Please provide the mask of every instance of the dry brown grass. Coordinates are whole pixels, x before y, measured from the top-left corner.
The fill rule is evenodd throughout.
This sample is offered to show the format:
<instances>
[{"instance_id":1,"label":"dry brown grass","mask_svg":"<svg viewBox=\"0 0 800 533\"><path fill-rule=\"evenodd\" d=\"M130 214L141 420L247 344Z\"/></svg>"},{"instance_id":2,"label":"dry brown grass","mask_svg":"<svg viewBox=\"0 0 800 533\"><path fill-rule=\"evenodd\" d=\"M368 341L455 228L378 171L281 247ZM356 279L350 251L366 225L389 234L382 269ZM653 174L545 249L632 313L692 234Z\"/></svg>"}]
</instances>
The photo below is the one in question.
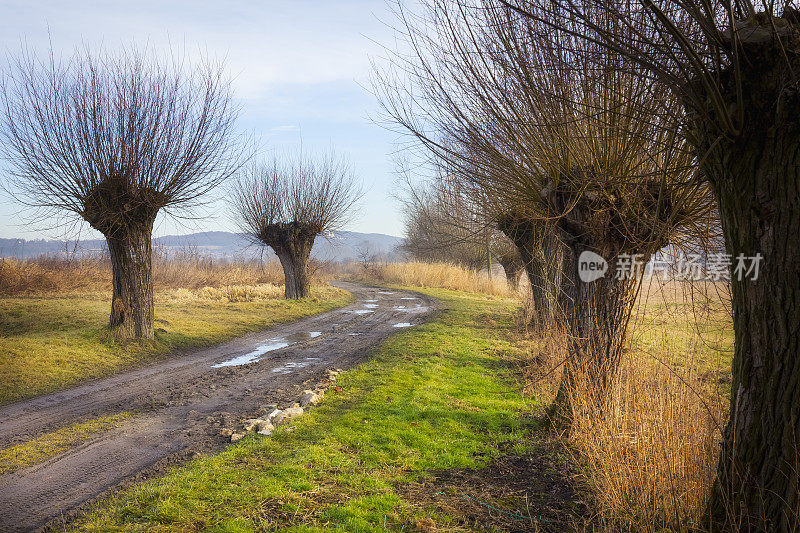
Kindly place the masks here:
<instances>
[{"instance_id":1,"label":"dry brown grass","mask_svg":"<svg viewBox=\"0 0 800 533\"><path fill-rule=\"evenodd\" d=\"M205 290L204 297L214 299L224 297L232 301L248 301L256 297L262 297L268 286L277 287L283 285L284 279L283 270L277 261L260 262L256 261L228 261L203 257L196 254L183 254L168 256L155 253L153 259L153 277L155 290L185 289L195 291ZM46 293L66 293L111 290L111 267L107 256L72 258L47 257L25 260L0 258L0 295L7 296ZM329 280L330 274L322 265L312 264L313 271L312 282L317 284Z\"/></svg>"},{"instance_id":2,"label":"dry brown grass","mask_svg":"<svg viewBox=\"0 0 800 533\"><path fill-rule=\"evenodd\" d=\"M415 286L429 288L439 288L504 297L514 296L515 294L502 275L496 275L489 279L485 272L475 271L447 263L407 262L409 263L392 263L373 265L366 274L364 271L358 274L359 278L366 281L377 281L408 286Z\"/></svg>"},{"instance_id":3,"label":"dry brown grass","mask_svg":"<svg viewBox=\"0 0 800 533\"><path fill-rule=\"evenodd\" d=\"M732 329L726 301L715 286L702 287L702 295L686 286L668 285L664 287L649 286L643 292L631 323L629 347L606 409L598 410L592 402L593 383L579 383L571 393L576 415L569 430L562 435L566 446L585 467L585 478L594 495L598 528L604 530L657 531L669 530L684 531L703 529L704 510L714 479L729 390L730 360L732 349ZM552 371L565 357L566 338L551 331L547 336L528 339L529 386L537 395L553 398L560 377L558 371Z\"/></svg>"},{"instance_id":4,"label":"dry brown grass","mask_svg":"<svg viewBox=\"0 0 800 533\"><path fill-rule=\"evenodd\" d=\"M704 508L714 482L724 410L721 398L705 389L692 368L679 372L667 371L663 366L641 357L632 356L626 358L609 405L603 411L593 408L587 401L586 391L591 390L592 383L584 383L571 394L576 417L567 437L572 446L585 461L589 484L593 489L603 529L618 529L644 531L688 531L702 528Z\"/></svg>"}]
</instances>

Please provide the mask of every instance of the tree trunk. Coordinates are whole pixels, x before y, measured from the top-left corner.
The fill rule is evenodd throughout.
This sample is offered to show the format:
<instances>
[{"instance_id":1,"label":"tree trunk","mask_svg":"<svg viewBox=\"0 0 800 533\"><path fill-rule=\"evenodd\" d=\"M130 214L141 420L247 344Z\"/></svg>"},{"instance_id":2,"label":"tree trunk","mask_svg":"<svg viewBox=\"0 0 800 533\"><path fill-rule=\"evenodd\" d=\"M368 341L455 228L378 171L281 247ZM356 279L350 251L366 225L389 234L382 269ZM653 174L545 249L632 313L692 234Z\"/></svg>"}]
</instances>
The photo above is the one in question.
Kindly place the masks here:
<instances>
[{"instance_id":1,"label":"tree trunk","mask_svg":"<svg viewBox=\"0 0 800 533\"><path fill-rule=\"evenodd\" d=\"M711 184L718 202L726 249L732 260L731 290L735 338L729 418L724 433L715 486L708 506L715 527L746 530L790 531L800 528L800 211L800 111L798 43L794 37L748 40L746 31L739 45L742 55L738 75L727 71L716 74L727 109L741 113L737 135L720 135L713 108L706 116L688 107L690 117L697 116L690 129L705 175ZM759 274L737 271L738 257L751 258L760 255ZM795 32L798 28L797 11L787 9ZM767 26L760 26L762 36Z\"/></svg>"},{"instance_id":2,"label":"tree trunk","mask_svg":"<svg viewBox=\"0 0 800 533\"><path fill-rule=\"evenodd\" d=\"M285 299L297 299L310 297L310 279L308 268L310 253L313 246L313 238L310 242L306 240L299 240L277 247L275 250L283 268L285 277Z\"/></svg>"},{"instance_id":3,"label":"tree trunk","mask_svg":"<svg viewBox=\"0 0 800 533\"><path fill-rule=\"evenodd\" d=\"M132 225L106 236L112 267L112 307L110 317L110 326L118 337L126 339L152 339L154 335L154 309L151 252L151 237L153 221L136 226Z\"/></svg>"},{"instance_id":4,"label":"tree trunk","mask_svg":"<svg viewBox=\"0 0 800 533\"><path fill-rule=\"evenodd\" d=\"M727 251L732 256L734 269L740 253L746 257L763 256L758 279L732 274L732 301L735 336L730 417L725 430L716 486L710 503L712 515L718 523L750 529L785 531L796 529L800 523L800 357L800 175L800 127L796 92L794 106L786 106L786 115L751 123L754 130L714 152L705 166L718 198Z\"/></svg>"},{"instance_id":5,"label":"tree trunk","mask_svg":"<svg viewBox=\"0 0 800 533\"><path fill-rule=\"evenodd\" d=\"M553 324L558 312L559 294L560 290L561 262L563 255L559 254L557 239L548 235L545 222L527 220L513 219L501 221L498 228L515 244L529 281L532 301L534 309L532 325L537 328L543 329Z\"/></svg>"},{"instance_id":6,"label":"tree trunk","mask_svg":"<svg viewBox=\"0 0 800 533\"><path fill-rule=\"evenodd\" d=\"M519 288L519 283L522 275L525 270L524 266L519 258L518 254L512 253L502 255L497 259L504 271L509 286L515 291Z\"/></svg>"},{"instance_id":7,"label":"tree trunk","mask_svg":"<svg viewBox=\"0 0 800 533\"><path fill-rule=\"evenodd\" d=\"M603 277L591 282L580 281L578 258L587 247L572 243L566 256L564 274L564 285L569 288L569 296L572 300L569 314L565 315L564 326L569 339L568 352L556 398L549 410L550 418L559 423L569 423L574 415L574 407L571 401L573 395L578 391L586 400L586 407L590 409L604 409L609 396L610 388L618 371L627 337L627 326L635 302L636 288L640 280L640 276L629 279L616 277L616 273L610 268ZM616 264L617 254L606 258L610 266Z\"/></svg>"}]
</instances>

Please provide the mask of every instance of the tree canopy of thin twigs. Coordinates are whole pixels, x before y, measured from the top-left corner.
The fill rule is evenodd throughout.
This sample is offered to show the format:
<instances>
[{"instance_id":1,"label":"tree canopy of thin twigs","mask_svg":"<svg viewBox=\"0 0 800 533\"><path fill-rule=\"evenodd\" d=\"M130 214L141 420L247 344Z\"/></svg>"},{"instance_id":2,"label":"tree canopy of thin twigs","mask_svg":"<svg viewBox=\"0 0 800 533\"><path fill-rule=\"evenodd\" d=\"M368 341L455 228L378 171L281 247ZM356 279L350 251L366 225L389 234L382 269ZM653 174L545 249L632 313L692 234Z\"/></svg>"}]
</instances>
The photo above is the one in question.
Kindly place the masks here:
<instances>
[{"instance_id":1,"label":"tree canopy of thin twigs","mask_svg":"<svg viewBox=\"0 0 800 533\"><path fill-rule=\"evenodd\" d=\"M275 158L268 162L254 163L242 169L233 185L230 198L233 213L243 233L257 243L272 247L283 265L286 281L285 292L287 298L300 298L309 296L308 259L316 236L339 229L353 213L353 209L361 196L361 188L346 160L332 154L314 159L298 155L282 159Z\"/></svg>"},{"instance_id":2,"label":"tree canopy of thin twigs","mask_svg":"<svg viewBox=\"0 0 800 533\"><path fill-rule=\"evenodd\" d=\"M541 249L549 240L549 250L538 257L563 257L560 277L545 268L532 269L531 282L535 302L552 302L547 293L537 299L537 287L558 286L558 303L574 345L564 373L567 386L572 372L589 372L599 384L599 404L619 361L628 321L641 274L621 279L612 275L589 284L578 281L578 258L587 250L601 255L613 266L625 254L640 254L642 262L661 247L697 237L712 211L708 189L696 175L694 153L679 134L675 111L680 102L666 89L649 81L638 64L608 52L603 46L575 36L571 28L541 29L528 18L494 0L426 0L420 13L397 5L398 29L411 53L394 55L392 67L380 74L376 85L389 118L426 149L432 164L444 164L479 197L496 208L512 239L521 234ZM611 19L603 22L625 31L625 26Z\"/></svg>"}]
</instances>

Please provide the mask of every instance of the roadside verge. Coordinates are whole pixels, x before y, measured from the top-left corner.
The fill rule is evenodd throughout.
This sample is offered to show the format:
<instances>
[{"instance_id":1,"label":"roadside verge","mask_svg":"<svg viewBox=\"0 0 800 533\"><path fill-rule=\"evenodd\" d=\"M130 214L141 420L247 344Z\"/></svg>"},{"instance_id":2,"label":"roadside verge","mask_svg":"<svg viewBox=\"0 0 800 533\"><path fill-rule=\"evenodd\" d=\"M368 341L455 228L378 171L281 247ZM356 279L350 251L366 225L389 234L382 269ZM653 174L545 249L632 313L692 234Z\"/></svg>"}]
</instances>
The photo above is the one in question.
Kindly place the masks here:
<instances>
[{"instance_id":1,"label":"roadside verge","mask_svg":"<svg viewBox=\"0 0 800 533\"><path fill-rule=\"evenodd\" d=\"M433 530L439 527L465 525L472 519L453 505L440 505L439 499L449 501L459 489L440 482L437 491L416 494L433 479L441 479L443 472L476 472L480 479L480 469L508 463L508 456L527 456L543 447L534 435L536 426L530 414L537 406L535 399L525 398L513 360L513 346L507 334L519 304L513 300L450 291L413 288L442 302L442 311L432 322L405 329L385 342L369 361L337 377L337 391L328 393L318 407L265 436L253 432L219 454L202 457L159 478L123 491L89 516L72 524L72 528L92 530L164 528L186 530L213 528L224 531L341 529L370 531L406 529ZM504 511L525 526L539 520L552 524L554 519L526 511L524 502L487 500L479 503ZM467 502L478 492L465 489L455 496ZM558 463L557 454L543 452L549 461Z\"/></svg>"}]
</instances>

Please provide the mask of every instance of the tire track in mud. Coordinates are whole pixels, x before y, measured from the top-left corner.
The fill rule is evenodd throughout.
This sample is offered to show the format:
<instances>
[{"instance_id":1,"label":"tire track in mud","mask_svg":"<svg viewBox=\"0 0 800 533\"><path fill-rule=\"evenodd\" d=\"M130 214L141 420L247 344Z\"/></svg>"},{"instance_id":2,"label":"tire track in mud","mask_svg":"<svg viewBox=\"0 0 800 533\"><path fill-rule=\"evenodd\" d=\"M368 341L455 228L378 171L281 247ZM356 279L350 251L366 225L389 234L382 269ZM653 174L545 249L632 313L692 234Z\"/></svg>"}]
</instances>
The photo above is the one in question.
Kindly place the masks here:
<instances>
[{"instance_id":1,"label":"tire track in mud","mask_svg":"<svg viewBox=\"0 0 800 533\"><path fill-rule=\"evenodd\" d=\"M163 469L191 458L195 454L212 452L223 448L229 440L220 435L220 429L255 414L265 404L287 405L295 402L306 382L323 380L326 368L350 368L367 358L372 349L393 333L427 321L436 310L433 300L415 293L381 289L348 282L338 282L334 285L353 293L357 301L350 306L244 336L224 344L179 355L164 362L0 408L0 449L79 421L133 409L139 414L119 427L47 461L0 477L0 531L31 531L66 522L111 491L158 474Z\"/></svg>"}]
</instances>

